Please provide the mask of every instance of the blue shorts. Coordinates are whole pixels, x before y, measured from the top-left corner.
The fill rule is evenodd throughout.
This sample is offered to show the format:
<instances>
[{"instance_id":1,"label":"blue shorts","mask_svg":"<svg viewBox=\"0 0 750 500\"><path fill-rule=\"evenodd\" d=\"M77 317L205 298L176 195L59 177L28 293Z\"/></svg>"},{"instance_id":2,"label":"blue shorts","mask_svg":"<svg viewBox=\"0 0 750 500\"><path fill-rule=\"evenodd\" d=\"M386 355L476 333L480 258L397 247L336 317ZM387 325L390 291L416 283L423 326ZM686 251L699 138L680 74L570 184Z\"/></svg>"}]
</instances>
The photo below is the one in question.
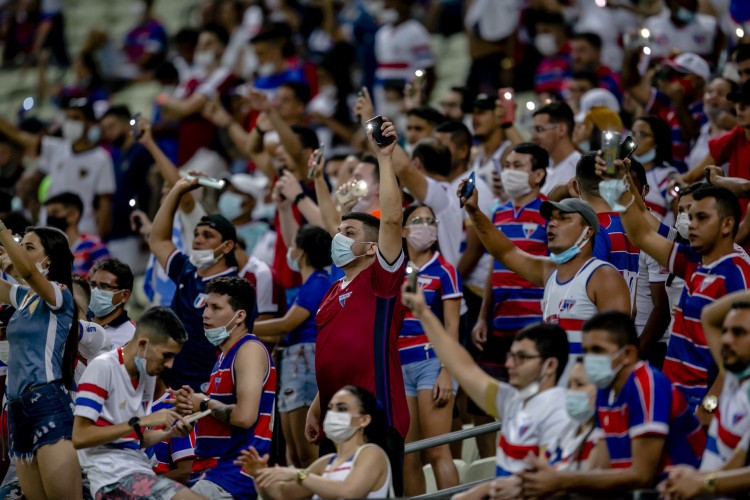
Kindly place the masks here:
<instances>
[{"instance_id":1,"label":"blue shorts","mask_svg":"<svg viewBox=\"0 0 750 500\"><path fill-rule=\"evenodd\" d=\"M433 357L421 361L417 361L402 365L402 370L405 388L407 396L413 397L417 397L417 392L423 390L432 390L439 375L441 370L441 363L437 357Z\"/></svg>"},{"instance_id":2,"label":"blue shorts","mask_svg":"<svg viewBox=\"0 0 750 500\"><path fill-rule=\"evenodd\" d=\"M18 399L8 401L8 418L10 430L10 457L22 460L32 460L40 447L54 444L63 439L71 439L73 424L73 402L70 394L61 382L57 381L27 388Z\"/></svg>"},{"instance_id":3,"label":"blue shorts","mask_svg":"<svg viewBox=\"0 0 750 500\"><path fill-rule=\"evenodd\" d=\"M316 382L315 363L315 343L301 343L285 347L282 353L280 364L280 388L277 400L279 411L283 413L289 412L312 404L318 391Z\"/></svg>"}]
</instances>

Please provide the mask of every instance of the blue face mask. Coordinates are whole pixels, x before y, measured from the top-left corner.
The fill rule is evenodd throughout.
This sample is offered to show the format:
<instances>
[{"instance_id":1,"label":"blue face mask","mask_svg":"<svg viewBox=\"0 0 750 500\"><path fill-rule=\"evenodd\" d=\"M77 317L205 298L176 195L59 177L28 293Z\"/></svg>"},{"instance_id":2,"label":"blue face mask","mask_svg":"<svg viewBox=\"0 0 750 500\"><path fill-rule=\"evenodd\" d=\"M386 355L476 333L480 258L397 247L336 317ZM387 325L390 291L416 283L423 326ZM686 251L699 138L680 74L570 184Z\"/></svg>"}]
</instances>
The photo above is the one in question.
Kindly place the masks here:
<instances>
[{"instance_id":1,"label":"blue face mask","mask_svg":"<svg viewBox=\"0 0 750 500\"><path fill-rule=\"evenodd\" d=\"M244 199L242 195L232 192L227 191L220 195L218 202L218 208L221 215L231 221L240 217L244 211L242 207Z\"/></svg>"},{"instance_id":2,"label":"blue face mask","mask_svg":"<svg viewBox=\"0 0 750 500\"><path fill-rule=\"evenodd\" d=\"M685 24L689 24L694 20L696 16L696 12L690 10L683 7L679 7L675 15L676 19Z\"/></svg>"},{"instance_id":3,"label":"blue face mask","mask_svg":"<svg viewBox=\"0 0 750 500\"><path fill-rule=\"evenodd\" d=\"M287 265L289 269L295 272L300 272L299 262L299 258L296 259L292 257L293 248L289 247L287 251L286 258Z\"/></svg>"},{"instance_id":4,"label":"blue face mask","mask_svg":"<svg viewBox=\"0 0 750 500\"><path fill-rule=\"evenodd\" d=\"M138 372L143 375L148 375L147 370L147 362L146 357L148 346L146 343L143 356L135 356L134 363Z\"/></svg>"},{"instance_id":5,"label":"blue face mask","mask_svg":"<svg viewBox=\"0 0 750 500\"><path fill-rule=\"evenodd\" d=\"M231 324L235 319L239 311L238 311L226 325L220 327L205 329L205 335L208 341L213 345L217 347L223 343L239 325L235 325L231 330L227 330L227 325Z\"/></svg>"},{"instance_id":6,"label":"blue face mask","mask_svg":"<svg viewBox=\"0 0 750 500\"><path fill-rule=\"evenodd\" d=\"M350 263L356 259L367 254L355 255L351 249L352 246L356 241L339 233L337 233L332 240L331 251L331 256L334 264L340 268ZM365 243L373 243L371 242L362 242Z\"/></svg>"},{"instance_id":7,"label":"blue face mask","mask_svg":"<svg viewBox=\"0 0 750 500\"><path fill-rule=\"evenodd\" d=\"M87 132L87 138L90 144L98 144L101 138L101 128L97 125L92 125Z\"/></svg>"},{"instance_id":8,"label":"blue face mask","mask_svg":"<svg viewBox=\"0 0 750 500\"><path fill-rule=\"evenodd\" d=\"M587 379L593 383L599 388L606 388L610 386L621 369L623 365L619 365L616 369L612 367L612 363L624 350L624 346L612 355L606 354L584 354L584 368Z\"/></svg>"},{"instance_id":9,"label":"blue face mask","mask_svg":"<svg viewBox=\"0 0 750 500\"><path fill-rule=\"evenodd\" d=\"M586 243L588 239L584 240L586 233L587 235L588 227L583 230L581 235L575 243L571 247L566 250L562 252L557 254L551 253L549 257L552 262L557 265L563 264L573 259L580 253L581 249Z\"/></svg>"},{"instance_id":10,"label":"blue face mask","mask_svg":"<svg viewBox=\"0 0 750 500\"><path fill-rule=\"evenodd\" d=\"M650 163L654 161L656 157L656 148L653 148L652 150L646 153L639 155L637 154L633 154L633 159L644 165Z\"/></svg>"},{"instance_id":11,"label":"blue face mask","mask_svg":"<svg viewBox=\"0 0 750 500\"><path fill-rule=\"evenodd\" d=\"M113 312L116 309L117 305L113 304L113 299L116 292L110 291L105 291L98 288L93 288L91 291L91 297L89 307L90 310L94 313L95 317L101 318L106 316Z\"/></svg>"},{"instance_id":12,"label":"blue face mask","mask_svg":"<svg viewBox=\"0 0 750 500\"><path fill-rule=\"evenodd\" d=\"M591 406L589 393L582 391L568 389L565 396L565 405L568 415L575 421L580 424L588 422L593 416L595 411L593 407Z\"/></svg>"}]
</instances>

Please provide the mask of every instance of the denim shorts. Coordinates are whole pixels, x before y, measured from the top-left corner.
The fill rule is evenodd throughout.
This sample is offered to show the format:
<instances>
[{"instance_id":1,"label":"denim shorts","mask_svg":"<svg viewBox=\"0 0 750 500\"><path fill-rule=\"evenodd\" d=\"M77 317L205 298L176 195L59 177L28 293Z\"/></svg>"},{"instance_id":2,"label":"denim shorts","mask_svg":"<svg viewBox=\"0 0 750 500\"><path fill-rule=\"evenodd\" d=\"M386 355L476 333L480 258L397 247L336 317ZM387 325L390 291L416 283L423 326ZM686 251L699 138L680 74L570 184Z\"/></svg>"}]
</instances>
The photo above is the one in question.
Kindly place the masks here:
<instances>
[{"instance_id":1,"label":"denim shorts","mask_svg":"<svg viewBox=\"0 0 750 500\"><path fill-rule=\"evenodd\" d=\"M279 411L283 413L289 412L312 404L317 393L317 388L315 368L315 343L301 343L284 348L281 358L280 369L280 388L277 400Z\"/></svg>"},{"instance_id":2,"label":"denim shorts","mask_svg":"<svg viewBox=\"0 0 750 500\"><path fill-rule=\"evenodd\" d=\"M73 424L73 402L70 394L61 381L57 381L31 387L25 390L18 399L8 401L8 419L10 430L10 457L22 460L32 460L39 448L46 445L52 445L63 439L71 439Z\"/></svg>"},{"instance_id":3,"label":"denim shorts","mask_svg":"<svg viewBox=\"0 0 750 500\"><path fill-rule=\"evenodd\" d=\"M419 390L432 390L439 375L441 370L441 364L437 356L421 361L412 362L408 364L402 365L402 370L405 388L407 396L416 397Z\"/></svg>"}]
</instances>

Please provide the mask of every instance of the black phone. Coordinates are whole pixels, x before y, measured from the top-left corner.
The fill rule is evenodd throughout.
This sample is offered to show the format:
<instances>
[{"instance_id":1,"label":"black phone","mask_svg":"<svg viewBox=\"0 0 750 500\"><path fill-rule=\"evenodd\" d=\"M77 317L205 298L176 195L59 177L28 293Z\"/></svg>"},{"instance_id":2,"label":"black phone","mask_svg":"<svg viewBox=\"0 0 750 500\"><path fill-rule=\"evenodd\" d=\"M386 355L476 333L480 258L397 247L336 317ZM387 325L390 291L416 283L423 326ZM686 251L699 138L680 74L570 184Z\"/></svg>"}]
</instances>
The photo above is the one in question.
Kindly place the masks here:
<instances>
[{"instance_id":1,"label":"black phone","mask_svg":"<svg viewBox=\"0 0 750 500\"><path fill-rule=\"evenodd\" d=\"M395 138L392 136L384 136L381 127L384 122L384 118L380 115L378 115L364 123L369 131L371 131L373 139L377 145L381 147L389 145L394 142Z\"/></svg>"},{"instance_id":2,"label":"black phone","mask_svg":"<svg viewBox=\"0 0 750 500\"><path fill-rule=\"evenodd\" d=\"M415 293L417 288L418 269L411 263L409 263L406 269L406 278L407 282L406 291L409 293Z\"/></svg>"},{"instance_id":3,"label":"black phone","mask_svg":"<svg viewBox=\"0 0 750 500\"><path fill-rule=\"evenodd\" d=\"M476 184L476 176L474 171L472 171L469 176L464 185L461 192L461 196L465 199L468 199L473 194ZM463 208L463 203L461 203L461 207Z\"/></svg>"},{"instance_id":4,"label":"black phone","mask_svg":"<svg viewBox=\"0 0 750 500\"><path fill-rule=\"evenodd\" d=\"M623 160L631 157L638 148L637 144L632 137L629 135L621 142L619 150L619 159Z\"/></svg>"},{"instance_id":5,"label":"black phone","mask_svg":"<svg viewBox=\"0 0 750 500\"><path fill-rule=\"evenodd\" d=\"M142 221L140 215L136 215L133 219L135 227L135 233L139 233L142 226ZM139 209L138 204L136 198L131 198L128 203L130 208L131 213Z\"/></svg>"},{"instance_id":6,"label":"black phone","mask_svg":"<svg viewBox=\"0 0 750 500\"><path fill-rule=\"evenodd\" d=\"M138 112L131 116L130 124L133 136L136 141L142 138L143 132L139 131L138 124L141 114Z\"/></svg>"}]
</instances>

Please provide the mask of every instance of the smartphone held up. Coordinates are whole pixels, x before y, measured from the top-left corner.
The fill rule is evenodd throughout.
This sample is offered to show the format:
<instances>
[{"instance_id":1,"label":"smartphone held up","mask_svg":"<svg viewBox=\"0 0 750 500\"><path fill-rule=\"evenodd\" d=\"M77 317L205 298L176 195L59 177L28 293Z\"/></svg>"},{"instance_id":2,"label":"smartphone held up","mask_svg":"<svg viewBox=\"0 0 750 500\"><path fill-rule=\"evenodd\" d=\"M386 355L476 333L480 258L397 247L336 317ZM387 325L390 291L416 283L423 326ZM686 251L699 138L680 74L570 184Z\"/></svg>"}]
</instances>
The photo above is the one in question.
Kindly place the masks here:
<instances>
[{"instance_id":1,"label":"smartphone held up","mask_svg":"<svg viewBox=\"0 0 750 500\"><path fill-rule=\"evenodd\" d=\"M394 142L395 138L392 136L387 136L383 135L382 126L385 120L382 115L377 115L365 123L366 129L371 132L373 139L378 146L382 147L387 146Z\"/></svg>"}]
</instances>

